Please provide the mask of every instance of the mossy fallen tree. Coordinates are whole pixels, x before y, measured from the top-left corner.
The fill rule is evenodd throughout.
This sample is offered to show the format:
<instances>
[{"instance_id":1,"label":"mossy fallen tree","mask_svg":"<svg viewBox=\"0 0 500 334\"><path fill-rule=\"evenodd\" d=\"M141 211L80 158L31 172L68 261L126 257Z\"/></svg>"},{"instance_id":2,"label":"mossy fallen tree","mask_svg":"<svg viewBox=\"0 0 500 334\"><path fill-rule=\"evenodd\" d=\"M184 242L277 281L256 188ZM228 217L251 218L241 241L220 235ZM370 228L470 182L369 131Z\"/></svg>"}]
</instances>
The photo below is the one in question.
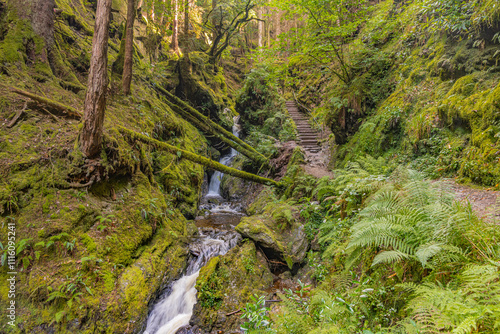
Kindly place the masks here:
<instances>
[{"instance_id":1,"label":"mossy fallen tree","mask_svg":"<svg viewBox=\"0 0 500 334\"><path fill-rule=\"evenodd\" d=\"M240 178L250 181L270 186L281 187L280 183L268 178L263 177L226 166L220 163L194 153L186 151L168 144L148 137L144 135L121 126L118 126L118 130L123 134L133 140L138 140L151 145L158 149L166 151L172 154L178 154L180 151L180 158L183 158L212 169Z\"/></svg>"},{"instance_id":2,"label":"mossy fallen tree","mask_svg":"<svg viewBox=\"0 0 500 334\"><path fill-rule=\"evenodd\" d=\"M263 156L258 153L255 153L255 151L251 151L243 147L237 143L231 140L222 134L216 131L207 124L207 122L201 121L177 105L167 100L164 102L176 113L180 116L184 118L193 125L205 133L213 136L217 138L226 144L247 157L252 160L267 167L269 167L267 159L263 158Z\"/></svg>"},{"instance_id":3,"label":"mossy fallen tree","mask_svg":"<svg viewBox=\"0 0 500 334\"><path fill-rule=\"evenodd\" d=\"M46 105L55 109L69 117L76 118L81 118L82 114L74 108L38 95L13 87L8 87L11 91L15 93L29 98L33 100Z\"/></svg>"},{"instance_id":4,"label":"mossy fallen tree","mask_svg":"<svg viewBox=\"0 0 500 334\"><path fill-rule=\"evenodd\" d=\"M223 141L236 150L240 152L249 158L269 167L267 158L241 139L214 122L208 117L202 114L181 99L156 84L155 83L155 88L168 99L171 101L167 104L176 112L181 113L185 116L189 115L189 119L193 121L193 123L202 125L205 129L201 129L202 131L210 133ZM237 143L233 145L231 142Z\"/></svg>"}]
</instances>

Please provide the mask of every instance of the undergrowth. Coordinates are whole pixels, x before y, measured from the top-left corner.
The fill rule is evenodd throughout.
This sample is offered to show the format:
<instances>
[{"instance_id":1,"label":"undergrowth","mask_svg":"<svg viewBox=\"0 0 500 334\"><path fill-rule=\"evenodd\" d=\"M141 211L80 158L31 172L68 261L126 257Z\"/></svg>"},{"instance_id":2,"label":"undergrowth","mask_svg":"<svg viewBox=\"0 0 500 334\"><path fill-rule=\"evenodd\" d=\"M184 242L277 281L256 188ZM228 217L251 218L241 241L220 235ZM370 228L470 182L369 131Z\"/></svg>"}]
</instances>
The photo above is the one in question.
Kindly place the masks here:
<instances>
[{"instance_id":1,"label":"undergrowth","mask_svg":"<svg viewBox=\"0 0 500 334\"><path fill-rule=\"evenodd\" d=\"M386 161L366 156L335 172L337 177L332 180L325 178L316 181L306 203L302 205L302 213L307 225L314 226L311 232L317 235L321 251L309 254L312 271L311 276L318 282L315 289L302 295L282 295L283 304L271 313L272 329L278 333L461 333L496 333L500 326L499 297L500 285L500 262L499 232L495 225L477 218L470 205L456 202L445 183L427 181L423 174L403 166L388 165ZM318 201L314 205L308 201Z\"/></svg>"}]
</instances>

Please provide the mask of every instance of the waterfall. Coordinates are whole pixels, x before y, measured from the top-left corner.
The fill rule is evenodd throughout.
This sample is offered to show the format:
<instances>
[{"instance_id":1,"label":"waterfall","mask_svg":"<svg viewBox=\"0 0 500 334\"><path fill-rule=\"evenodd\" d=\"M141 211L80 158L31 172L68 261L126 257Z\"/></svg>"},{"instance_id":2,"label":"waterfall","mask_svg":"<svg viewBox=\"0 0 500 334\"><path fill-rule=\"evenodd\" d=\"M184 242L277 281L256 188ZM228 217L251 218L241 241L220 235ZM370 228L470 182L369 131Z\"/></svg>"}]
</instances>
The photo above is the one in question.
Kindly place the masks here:
<instances>
[{"instance_id":1,"label":"waterfall","mask_svg":"<svg viewBox=\"0 0 500 334\"><path fill-rule=\"evenodd\" d=\"M206 197L221 197L220 190L220 186L222 178L224 174L218 171L215 171L212 176L209 185L209 189ZM221 157L219 162L222 164L227 166L238 153L235 149L231 148L230 153L226 155ZM232 119L234 119L234 124L232 128L232 134L239 138L240 127L238 123L239 117L240 116L236 116Z\"/></svg>"},{"instance_id":2,"label":"waterfall","mask_svg":"<svg viewBox=\"0 0 500 334\"><path fill-rule=\"evenodd\" d=\"M196 292L195 284L200 270L212 257L225 254L241 240L241 236L234 231L233 221L224 216L237 216L238 222L242 214L231 208L231 203L223 203L216 205L212 205L207 208L217 222L217 227L199 228L200 236L190 243L189 248L192 256L185 271L185 275L171 285L171 289L164 293L153 307L147 320L146 331L142 334L174 334L182 327L189 325L196 299ZM207 197L220 197L220 185L223 174L217 171L213 175L210 181ZM230 153L220 158L220 163L228 165L238 152L231 148ZM235 117L232 131L235 136L239 135L240 129L238 123L239 117ZM226 229L220 229L226 225Z\"/></svg>"},{"instance_id":3,"label":"waterfall","mask_svg":"<svg viewBox=\"0 0 500 334\"><path fill-rule=\"evenodd\" d=\"M241 237L236 233L232 231L218 231L211 228L206 235L202 232L200 236L197 240L190 244L190 252L195 256L189 263L184 276L173 283L170 293L166 294L156 303L147 320L147 327L144 334L175 334L177 330L189 324L189 321L192 315L193 307L196 302L196 291L195 286L200 268L206 264L212 257L225 254L238 243Z\"/></svg>"}]
</instances>

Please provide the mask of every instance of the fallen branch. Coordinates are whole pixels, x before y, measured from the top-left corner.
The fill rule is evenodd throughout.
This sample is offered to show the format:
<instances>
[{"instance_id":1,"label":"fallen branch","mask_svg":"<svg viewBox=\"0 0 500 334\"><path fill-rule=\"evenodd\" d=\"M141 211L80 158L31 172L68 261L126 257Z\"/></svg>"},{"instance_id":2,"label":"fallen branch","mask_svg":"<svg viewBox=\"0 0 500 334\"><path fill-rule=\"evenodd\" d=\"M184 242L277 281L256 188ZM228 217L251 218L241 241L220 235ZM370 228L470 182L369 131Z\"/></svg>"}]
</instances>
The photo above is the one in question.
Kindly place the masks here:
<instances>
[{"instance_id":1,"label":"fallen branch","mask_svg":"<svg viewBox=\"0 0 500 334\"><path fill-rule=\"evenodd\" d=\"M246 155L253 160L257 161L264 164L268 165L268 159L244 141L225 129L218 124L212 121L209 117L205 116L199 112L194 108L187 103L171 93L159 86L160 85L155 84L155 88L166 97L170 100L169 106L174 103L177 107L176 113L181 108L185 114L189 114L191 117L196 119L200 122L207 125L210 133L220 138L220 134L234 142L249 152L251 152L251 156ZM238 150L238 149L227 143L232 147Z\"/></svg>"},{"instance_id":2,"label":"fallen branch","mask_svg":"<svg viewBox=\"0 0 500 334\"><path fill-rule=\"evenodd\" d=\"M26 109L27 107L27 102L25 102L23 109L19 110L11 121L7 124L7 128L11 128L12 127L16 124L18 120Z\"/></svg>"},{"instance_id":3,"label":"fallen branch","mask_svg":"<svg viewBox=\"0 0 500 334\"><path fill-rule=\"evenodd\" d=\"M235 314L241 312L241 309L239 309L230 313L226 314L226 316L230 316Z\"/></svg>"},{"instance_id":4,"label":"fallen branch","mask_svg":"<svg viewBox=\"0 0 500 334\"><path fill-rule=\"evenodd\" d=\"M194 153L186 151L166 143L148 137L144 135L128 129L122 126L118 126L119 131L133 140L138 140L148 144L152 145L158 149L163 150L175 155L180 155L180 157L215 170L240 178L254 182L270 186L280 187L281 184L273 180L226 166L220 163Z\"/></svg>"},{"instance_id":5,"label":"fallen branch","mask_svg":"<svg viewBox=\"0 0 500 334\"><path fill-rule=\"evenodd\" d=\"M74 108L63 104L53 100L51 100L41 96L13 87L9 87L10 90L15 93L29 98L35 101L49 106L59 111L69 117L77 118L81 118L82 114Z\"/></svg>"}]
</instances>

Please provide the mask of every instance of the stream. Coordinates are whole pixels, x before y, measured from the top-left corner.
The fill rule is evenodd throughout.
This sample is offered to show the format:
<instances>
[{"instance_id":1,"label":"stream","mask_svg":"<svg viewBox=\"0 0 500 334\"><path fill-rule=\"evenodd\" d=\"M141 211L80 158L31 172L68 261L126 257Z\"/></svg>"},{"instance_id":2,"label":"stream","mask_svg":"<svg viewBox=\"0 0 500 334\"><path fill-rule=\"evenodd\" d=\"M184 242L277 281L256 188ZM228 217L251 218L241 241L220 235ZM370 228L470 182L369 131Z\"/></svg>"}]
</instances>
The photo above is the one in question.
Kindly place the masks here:
<instances>
[{"instance_id":1,"label":"stream","mask_svg":"<svg viewBox=\"0 0 500 334\"><path fill-rule=\"evenodd\" d=\"M241 237L234 229L243 215L236 203L225 202L221 195L220 186L223 173L216 171L211 177L207 193L204 199L205 204L201 205L200 209L205 210L205 216L198 217L195 222L200 234L193 238L189 246L190 254L187 267L182 277L178 280L173 282L161 295L148 316L146 331L142 334L174 334L180 329L189 325L196 299L196 292L195 284L201 268L213 257L225 254L240 241ZM231 148L230 153L221 157L220 163L228 165L239 152ZM232 133L238 136L239 126L236 118ZM215 204L209 202L219 202Z\"/></svg>"}]
</instances>

